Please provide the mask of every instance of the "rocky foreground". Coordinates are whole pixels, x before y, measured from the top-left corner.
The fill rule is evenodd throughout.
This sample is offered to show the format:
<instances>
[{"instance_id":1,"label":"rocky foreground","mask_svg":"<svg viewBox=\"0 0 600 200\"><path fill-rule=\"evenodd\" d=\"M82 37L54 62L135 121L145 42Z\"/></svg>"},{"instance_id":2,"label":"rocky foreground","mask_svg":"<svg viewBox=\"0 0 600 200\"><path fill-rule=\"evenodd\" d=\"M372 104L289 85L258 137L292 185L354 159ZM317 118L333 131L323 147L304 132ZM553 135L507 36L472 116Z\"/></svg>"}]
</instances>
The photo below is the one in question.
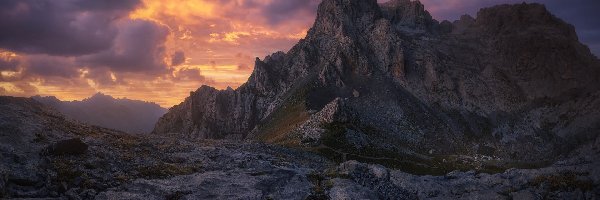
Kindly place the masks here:
<instances>
[{"instance_id":1,"label":"rocky foreground","mask_svg":"<svg viewBox=\"0 0 600 200\"><path fill-rule=\"evenodd\" d=\"M511 169L495 174L482 173L477 171L455 171L439 176L411 174L379 165L351 161L335 162L312 152L260 143L217 140L181 139L171 136L153 136L143 137L68 121L60 114L31 99L0 96L0 161L0 198L93 199L418 199L596 199L600 197L600 140L587 144L560 161L539 169Z\"/></svg>"}]
</instances>

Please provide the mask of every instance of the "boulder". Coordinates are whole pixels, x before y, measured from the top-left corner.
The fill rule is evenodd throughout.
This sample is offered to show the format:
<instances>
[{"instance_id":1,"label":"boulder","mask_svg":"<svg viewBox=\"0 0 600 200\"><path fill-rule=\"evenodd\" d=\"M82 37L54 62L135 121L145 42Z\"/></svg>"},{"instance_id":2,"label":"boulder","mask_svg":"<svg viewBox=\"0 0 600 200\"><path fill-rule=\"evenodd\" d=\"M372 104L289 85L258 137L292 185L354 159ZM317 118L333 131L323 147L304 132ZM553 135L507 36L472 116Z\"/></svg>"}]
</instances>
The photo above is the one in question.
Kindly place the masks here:
<instances>
[{"instance_id":1,"label":"boulder","mask_svg":"<svg viewBox=\"0 0 600 200\"><path fill-rule=\"evenodd\" d=\"M47 154L50 155L56 156L61 155L79 155L87 153L88 145L83 142L80 138L74 138L72 139L63 140L49 146L46 150Z\"/></svg>"}]
</instances>

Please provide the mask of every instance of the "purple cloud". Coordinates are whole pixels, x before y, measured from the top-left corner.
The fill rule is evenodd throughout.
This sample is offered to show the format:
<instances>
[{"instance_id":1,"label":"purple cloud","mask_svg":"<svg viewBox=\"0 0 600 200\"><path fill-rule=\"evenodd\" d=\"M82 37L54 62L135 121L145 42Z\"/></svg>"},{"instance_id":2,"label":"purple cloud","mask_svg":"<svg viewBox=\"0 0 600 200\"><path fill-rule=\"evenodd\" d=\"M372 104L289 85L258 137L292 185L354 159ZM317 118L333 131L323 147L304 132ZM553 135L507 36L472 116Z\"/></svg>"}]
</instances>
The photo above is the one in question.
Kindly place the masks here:
<instances>
[{"instance_id":1,"label":"purple cloud","mask_svg":"<svg viewBox=\"0 0 600 200\"><path fill-rule=\"evenodd\" d=\"M0 57L0 71L15 71L17 70L20 63L20 61L16 59L7 59Z\"/></svg>"},{"instance_id":2,"label":"purple cloud","mask_svg":"<svg viewBox=\"0 0 600 200\"><path fill-rule=\"evenodd\" d=\"M178 66L184 63L185 63L186 58L184 52L182 51L176 51L171 57L171 66Z\"/></svg>"},{"instance_id":3,"label":"purple cloud","mask_svg":"<svg viewBox=\"0 0 600 200\"><path fill-rule=\"evenodd\" d=\"M78 76L79 74L78 70L72 60L67 58L61 57L42 55L32 55L27 57L27 62L25 68L25 76L29 77L33 76L50 77L72 78Z\"/></svg>"},{"instance_id":4,"label":"purple cloud","mask_svg":"<svg viewBox=\"0 0 600 200\"><path fill-rule=\"evenodd\" d=\"M274 1L264 7L263 6L264 15L270 24L275 25L284 22L288 20L293 16L300 14L305 14L316 15L317 7L321 1L315 0L277 0L279 1Z\"/></svg>"},{"instance_id":5,"label":"purple cloud","mask_svg":"<svg viewBox=\"0 0 600 200\"><path fill-rule=\"evenodd\" d=\"M94 54L77 58L81 64L93 67L104 67L109 68L113 71L118 72L163 72L167 69L167 65L164 61L166 50L165 43L169 34L168 28L150 21L140 20L128 20L119 25L119 33L115 40L113 48Z\"/></svg>"},{"instance_id":6,"label":"purple cloud","mask_svg":"<svg viewBox=\"0 0 600 200\"><path fill-rule=\"evenodd\" d=\"M70 56L83 55L93 53L110 48L117 33L115 23L116 19L123 17L130 11L140 4L139 0L115 0L99 1L77 0L64 1L44 0L2 0L0 6L0 48L2 48L21 53L40 53L52 55Z\"/></svg>"}]
</instances>

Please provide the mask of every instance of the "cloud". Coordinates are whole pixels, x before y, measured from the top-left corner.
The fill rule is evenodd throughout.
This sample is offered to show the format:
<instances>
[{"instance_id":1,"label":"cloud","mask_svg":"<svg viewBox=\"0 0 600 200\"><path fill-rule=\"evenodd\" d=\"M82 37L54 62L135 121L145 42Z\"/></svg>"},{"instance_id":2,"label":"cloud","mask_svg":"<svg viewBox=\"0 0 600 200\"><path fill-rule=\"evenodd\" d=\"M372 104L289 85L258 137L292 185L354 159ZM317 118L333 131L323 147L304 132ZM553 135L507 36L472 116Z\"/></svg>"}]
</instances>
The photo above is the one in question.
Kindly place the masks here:
<instances>
[{"instance_id":1,"label":"cloud","mask_svg":"<svg viewBox=\"0 0 600 200\"><path fill-rule=\"evenodd\" d=\"M202 74L201 76L201 70L196 68L184 68L177 71L175 79L179 81L183 80L194 81L199 81L201 82L206 80L206 76L205 78Z\"/></svg>"},{"instance_id":2,"label":"cloud","mask_svg":"<svg viewBox=\"0 0 600 200\"><path fill-rule=\"evenodd\" d=\"M4 70L10 71L14 71L16 70L19 63L17 60L8 60L0 59L0 71L6 71Z\"/></svg>"},{"instance_id":3,"label":"cloud","mask_svg":"<svg viewBox=\"0 0 600 200\"><path fill-rule=\"evenodd\" d=\"M88 70L86 74L85 73L84 78L88 79L93 80L95 86L100 88L111 87L115 86L119 84L124 84L123 80L119 77L119 74L116 74L105 68L93 68Z\"/></svg>"},{"instance_id":4,"label":"cloud","mask_svg":"<svg viewBox=\"0 0 600 200\"><path fill-rule=\"evenodd\" d=\"M169 34L168 28L151 21L143 20L127 20L119 25L119 33L115 40L114 46L107 50L94 54L82 57L77 60L82 64L94 67L105 67L117 72L161 73L167 71L167 66L164 60L166 52L165 43Z\"/></svg>"},{"instance_id":5,"label":"cloud","mask_svg":"<svg viewBox=\"0 0 600 200\"><path fill-rule=\"evenodd\" d=\"M79 76L78 70L71 59L60 57L41 55L33 55L31 56L27 56L27 65L23 67L25 67L25 72L26 76L54 77L73 78Z\"/></svg>"},{"instance_id":6,"label":"cloud","mask_svg":"<svg viewBox=\"0 0 600 200\"><path fill-rule=\"evenodd\" d=\"M245 64L240 64L237 66L237 70L242 71L252 70L251 66L250 68L249 65Z\"/></svg>"},{"instance_id":7,"label":"cloud","mask_svg":"<svg viewBox=\"0 0 600 200\"><path fill-rule=\"evenodd\" d=\"M79 0L71 1L73 5L77 7L82 10L100 11L119 12L127 12L132 10L137 7L141 4L140 0L105 0L99 1Z\"/></svg>"},{"instance_id":8,"label":"cloud","mask_svg":"<svg viewBox=\"0 0 600 200\"><path fill-rule=\"evenodd\" d=\"M19 92L20 93L28 95L26 96L31 96L36 94L39 92L38 88L27 82L15 82L17 83L13 83L13 85ZM10 95L12 93L8 92L6 92Z\"/></svg>"},{"instance_id":9,"label":"cloud","mask_svg":"<svg viewBox=\"0 0 600 200\"><path fill-rule=\"evenodd\" d=\"M294 17L302 17L316 15L316 11L320 1L316 0L281 0L277 1L271 1L270 3L263 7L264 16L268 21L271 25L278 25L283 22L287 23Z\"/></svg>"},{"instance_id":10,"label":"cloud","mask_svg":"<svg viewBox=\"0 0 600 200\"><path fill-rule=\"evenodd\" d=\"M141 3L137 0L117 0L99 1L77 0L60 1L48 0L2 0L0 6L0 48L2 48L21 53L40 53L52 55L70 56L90 54L110 48L118 31L115 25L116 20L125 16Z\"/></svg>"},{"instance_id":11,"label":"cloud","mask_svg":"<svg viewBox=\"0 0 600 200\"><path fill-rule=\"evenodd\" d=\"M184 52L182 51L176 51L171 57L171 66L178 66L185 63L186 58Z\"/></svg>"},{"instance_id":12,"label":"cloud","mask_svg":"<svg viewBox=\"0 0 600 200\"><path fill-rule=\"evenodd\" d=\"M20 66L20 61L17 59L15 54L11 52L4 51L0 51L0 71L17 71L19 64Z\"/></svg>"}]
</instances>

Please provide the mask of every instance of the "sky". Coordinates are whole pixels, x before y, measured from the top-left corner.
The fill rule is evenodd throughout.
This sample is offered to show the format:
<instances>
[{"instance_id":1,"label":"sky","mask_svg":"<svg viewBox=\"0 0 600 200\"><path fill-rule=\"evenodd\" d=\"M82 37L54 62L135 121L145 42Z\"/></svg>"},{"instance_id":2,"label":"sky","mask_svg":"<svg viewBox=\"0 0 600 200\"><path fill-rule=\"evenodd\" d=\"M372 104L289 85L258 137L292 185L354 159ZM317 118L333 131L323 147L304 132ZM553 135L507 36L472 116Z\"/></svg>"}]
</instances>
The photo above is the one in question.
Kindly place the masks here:
<instances>
[{"instance_id":1,"label":"sky","mask_svg":"<svg viewBox=\"0 0 600 200\"><path fill-rule=\"evenodd\" d=\"M253 69L254 58L263 57L277 51L287 51L304 36L314 21L319 0L180 0L176 1L144 0L106 0L100 1L78 0L1 0L0 5L0 82L0 95L19 96L55 96L62 100L80 100L99 92L116 97L143 100L157 103L168 108L181 102L201 85L209 85L219 89L236 88L246 81ZM525 2L540 2L545 4L554 14L575 26L582 42L588 45L596 55L600 55L600 15L596 14L600 7L600 0L528 0ZM420 0L437 20L455 20L465 13L474 16L480 8L498 4L524 2L515 0Z\"/></svg>"}]
</instances>

